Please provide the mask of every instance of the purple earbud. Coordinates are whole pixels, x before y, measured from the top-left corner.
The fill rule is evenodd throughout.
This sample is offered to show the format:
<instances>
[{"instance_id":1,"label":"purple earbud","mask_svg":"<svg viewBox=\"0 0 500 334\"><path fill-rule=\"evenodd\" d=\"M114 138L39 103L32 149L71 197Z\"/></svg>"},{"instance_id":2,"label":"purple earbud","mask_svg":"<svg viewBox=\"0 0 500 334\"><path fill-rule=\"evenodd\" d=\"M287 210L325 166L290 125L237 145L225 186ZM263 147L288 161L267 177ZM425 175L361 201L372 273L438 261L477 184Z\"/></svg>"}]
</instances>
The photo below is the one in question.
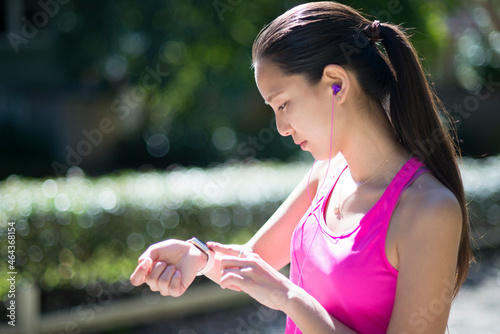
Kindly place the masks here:
<instances>
[{"instance_id":1,"label":"purple earbud","mask_svg":"<svg viewBox=\"0 0 500 334\"><path fill-rule=\"evenodd\" d=\"M341 89L341 87L339 85L335 84L333 85L332 86L333 95L336 95Z\"/></svg>"}]
</instances>

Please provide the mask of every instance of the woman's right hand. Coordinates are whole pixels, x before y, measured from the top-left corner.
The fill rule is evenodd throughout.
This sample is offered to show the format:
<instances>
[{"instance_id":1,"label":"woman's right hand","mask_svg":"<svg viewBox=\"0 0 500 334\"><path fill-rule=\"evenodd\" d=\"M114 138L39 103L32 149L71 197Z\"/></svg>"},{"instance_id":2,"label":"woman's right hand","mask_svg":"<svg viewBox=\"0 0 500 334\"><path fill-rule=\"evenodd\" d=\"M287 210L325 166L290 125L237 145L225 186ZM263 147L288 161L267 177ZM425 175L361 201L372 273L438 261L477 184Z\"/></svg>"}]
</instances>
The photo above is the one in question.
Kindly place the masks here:
<instances>
[{"instance_id":1,"label":"woman's right hand","mask_svg":"<svg viewBox=\"0 0 500 334\"><path fill-rule=\"evenodd\" d=\"M131 275L130 280L133 285L138 286L144 283L148 284L152 291L158 291L164 296L172 296L177 297L183 294L193 281L197 273L207 263L207 256L195 246L188 242L174 239L170 239L152 245L138 258L139 263L135 270Z\"/></svg>"}]
</instances>

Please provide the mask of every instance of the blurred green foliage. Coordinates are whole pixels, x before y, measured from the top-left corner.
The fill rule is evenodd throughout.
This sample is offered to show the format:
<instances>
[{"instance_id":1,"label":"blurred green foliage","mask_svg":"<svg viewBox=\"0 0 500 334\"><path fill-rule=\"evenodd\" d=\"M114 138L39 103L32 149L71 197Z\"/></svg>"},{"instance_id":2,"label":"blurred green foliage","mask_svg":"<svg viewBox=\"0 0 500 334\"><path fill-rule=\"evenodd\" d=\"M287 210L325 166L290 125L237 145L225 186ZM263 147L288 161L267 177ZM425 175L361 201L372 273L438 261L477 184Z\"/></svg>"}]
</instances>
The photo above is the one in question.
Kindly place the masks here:
<instances>
[{"instance_id":1,"label":"blurred green foliage","mask_svg":"<svg viewBox=\"0 0 500 334\"><path fill-rule=\"evenodd\" d=\"M145 67L158 65L169 74L164 84L151 90L144 106L147 116L147 129L153 133L166 133L171 141L176 141L184 129L188 134L194 132L198 138L199 143L187 143L188 147L206 149L209 144L209 137L218 127L225 126L251 133L257 128L250 127L256 118L254 109L265 109L264 105L246 104L250 95L260 101L250 66L251 46L260 29L277 16L300 1L272 1L264 0L244 1L137 1L77 2L72 3L77 24L71 31L62 35L59 44L61 61L71 79L79 81L90 75L95 82L106 81L115 89L123 85L139 85L142 77L148 74ZM432 61L436 57L435 50L444 47L443 42L448 35L446 29L446 14L452 7L453 1L444 2L440 1L379 0L375 1L349 1L349 5L362 10L373 19L377 18L385 22L403 23L407 27L416 27L418 32L413 39L422 54Z\"/></svg>"},{"instance_id":2,"label":"blurred green foliage","mask_svg":"<svg viewBox=\"0 0 500 334\"><path fill-rule=\"evenodd\" d=\"M167 172L151 172L147 173L127 172L96 178L84 177L80 170L73 170L70 177L40 180L12 176L0 184L0 252L7 255L7 222L14 222L16 229L16 266L19 282L26 280L40 284L44 290L69 287L80 289L97 282L113 283L127 280L137 263L137 258L150 244L169 238L188 239L194 235L205 241L214 240L225 243L245 243L277 208L311 166L307 163L282 164L255 162L221 165L205 170L198 168L180 168ZM481 237L480 244L500 244L500 156L489 159L482 163L469 159L465 160L462 170L470 204L475 236ZM8 282L4 281L0 283L0 299L5 298ZM7 261L1 261L0 270L7 273Z\"/></svg>"},{"instance_id":3,"label":"blurred green foliage","mask_svg":"<svg viewBox=\"0 0 500 334\"><path fill-rule=\"evenodd\" d=\"M118 118L119 138L105 154L110 158L93 161L86 159L81 167L94 176L122 168L139 168L143 163L161 169L174 163L202 166L232 158L275 158L286 160L298 152L289 139L276 138L260 150L255 150L250 154L238 144L269 124L272 113L259 96L250 67L252 42L260 30L277 16L302 1L255 0L167 1L108 0L104 1L71 1L64 5L44 30L54 29L54 52L37 58L21 45L21 56L14 59L21 64L43 68L47 66L54 75L50 77L29 75L24 80L37 80L29 83L16 82L13 87L29 88L31 84L53 89L52 94L68 89L96 99L104 95L111 97L106 108ZM462 87L472 92L479 92L490 75L499 83L500 47L498 1L472 2L413 0L352 0L344 3L362 11L372 19L403 24L413 35L412 40L430 68L434 79L448 87ZM68 139L56 141L53 148L39 147L48 134L35 136L32 129L24 133L19 129L8 127L0 127L5 137L2 152L9 151L3 158L11 168L0 173L5 176L21 171L27 175L51 175L50 159L61 161ZM74 130L84 129L85 125L75 125ZM26 155L31 156L31 164L26 164ZM474 136L469 136L468 141L474 143Z\"/></svg>"},{"instance_id":4,"label":"blurred green foliage","mask_svg":"<svg viewBox=\"0 0 500 334\"><path fill-rule=\"evenodd\" d=\"M85 178L79 169L73 169L71 177L42 180L31 179L12 176L0 184L0 252L7 255L7 222L15 222L16 237L15 242L16 268L19 285L23 281L36 282L46 290L64 287L83 288L88 284L99 282L113 283L126 280L137 263L137 258L150 244L169 238L187 239L194 236L206 241L210 239L228 243L245 243L276 209L306 171L307 165L278 166L272 163L249 163L244 165L224 165L205 170L197 168L185 169L181 168L165 173L143 173L129 172L97 178ZM4 280L0 284L0 299L4 299L9 283ZM12 271L7 268L7 261L1 261L0 268L3 272Z\"/></svg>"}]
</instances>

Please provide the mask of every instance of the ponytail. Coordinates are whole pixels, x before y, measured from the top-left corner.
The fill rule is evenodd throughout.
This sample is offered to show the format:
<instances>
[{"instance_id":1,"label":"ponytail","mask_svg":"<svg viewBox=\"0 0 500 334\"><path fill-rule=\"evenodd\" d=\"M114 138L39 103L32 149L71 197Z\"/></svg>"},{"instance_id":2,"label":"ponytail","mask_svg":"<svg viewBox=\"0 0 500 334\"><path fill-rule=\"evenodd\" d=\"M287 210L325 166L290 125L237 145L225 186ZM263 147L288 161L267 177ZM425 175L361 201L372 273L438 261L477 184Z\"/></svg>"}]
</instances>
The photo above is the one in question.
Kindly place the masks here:
<instances>
[{"instance_id":1,"label":"ponytail","mask_svg":"<svg viewBox=\"0 0 500 334\"><path fill-rule=\"evenodd\" d=\"M439 116L439 111L449 117L439 99L428 83L416 52L405 33L396 25L371 22L350 7L334 2L314 2L297 6L278 17L261 31L253 45L252 56L254 65L259 61L265 59L274 63L285 73L290 75L297 74L302 75L314 86L321 78L325 67L330 64L336 64L352 71L357 77L361 88L368 97L385 107L389 100L388 115L397 139L411 154L418 157L442 184L454 194L459 202L463 217L461 238L457 264L454 297L467 276L470 263L472 259L468 213L463 186L457 160L459 150L456 142L446 130ZM450 129L456 137L455 129Z\"/></svg>"},{"instance_id":2,"label":"ponytail","mask_svg":"<svg viewBox=\"0 0 500 334\"><path fill-rule=\"evenodd\" d=\"M439 109L447 119L451 119L446 110L434 91L430 87L426 79L417 54L404 32L397 26L388 24L380 25L380 36L395 77L390 94L389 114L390 120L399 141L413 155L418 157L441 183L447 187L456 197L462 210L462 231L458 256L456 282L454 292L455 297L459 288L466 278L472 257L470 241L470 227L464 189L457 160L459 156L459 148L456 139L456 130L450 121L450 130L455 136L455 141L443 125L438 113Z\"/></svg>"}]
</instances>

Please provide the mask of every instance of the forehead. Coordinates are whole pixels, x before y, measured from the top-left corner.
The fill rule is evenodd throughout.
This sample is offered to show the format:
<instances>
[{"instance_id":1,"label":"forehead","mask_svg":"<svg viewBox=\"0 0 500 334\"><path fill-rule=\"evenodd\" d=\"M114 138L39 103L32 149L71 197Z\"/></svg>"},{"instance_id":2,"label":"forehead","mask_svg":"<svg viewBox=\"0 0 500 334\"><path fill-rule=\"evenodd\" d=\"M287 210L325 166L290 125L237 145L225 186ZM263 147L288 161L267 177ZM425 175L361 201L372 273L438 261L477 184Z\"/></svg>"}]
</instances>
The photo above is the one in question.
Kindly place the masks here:
<instances>
[{"instance_id":1,"label":"forehead","mask_svg":"<svg viewBox=\"0 0 500 334\"><path fill-rule=\"evenodd\" d=\"M271 98L275 95L298 86L303 86L305 83L304 79L299 75L287 75L276 65L268 61L260 61L255 66L255 78L257 86L262 96L266 102L270 102L269 98Z\"/></svg>"},{"instance_id":2,"label":"forehead","mask_svg":"<svg viewBox=\"0 0 500 334\"><path fill-rule=\"evenodd\" d=\"M258 87L262 94L262 89L268 91L270 87L275 83L282 81L284 79L284 75L282 71L278 67L278 66L268 61L261 61L255 64L255 79Z\"/></svg>"}]
</instances>

